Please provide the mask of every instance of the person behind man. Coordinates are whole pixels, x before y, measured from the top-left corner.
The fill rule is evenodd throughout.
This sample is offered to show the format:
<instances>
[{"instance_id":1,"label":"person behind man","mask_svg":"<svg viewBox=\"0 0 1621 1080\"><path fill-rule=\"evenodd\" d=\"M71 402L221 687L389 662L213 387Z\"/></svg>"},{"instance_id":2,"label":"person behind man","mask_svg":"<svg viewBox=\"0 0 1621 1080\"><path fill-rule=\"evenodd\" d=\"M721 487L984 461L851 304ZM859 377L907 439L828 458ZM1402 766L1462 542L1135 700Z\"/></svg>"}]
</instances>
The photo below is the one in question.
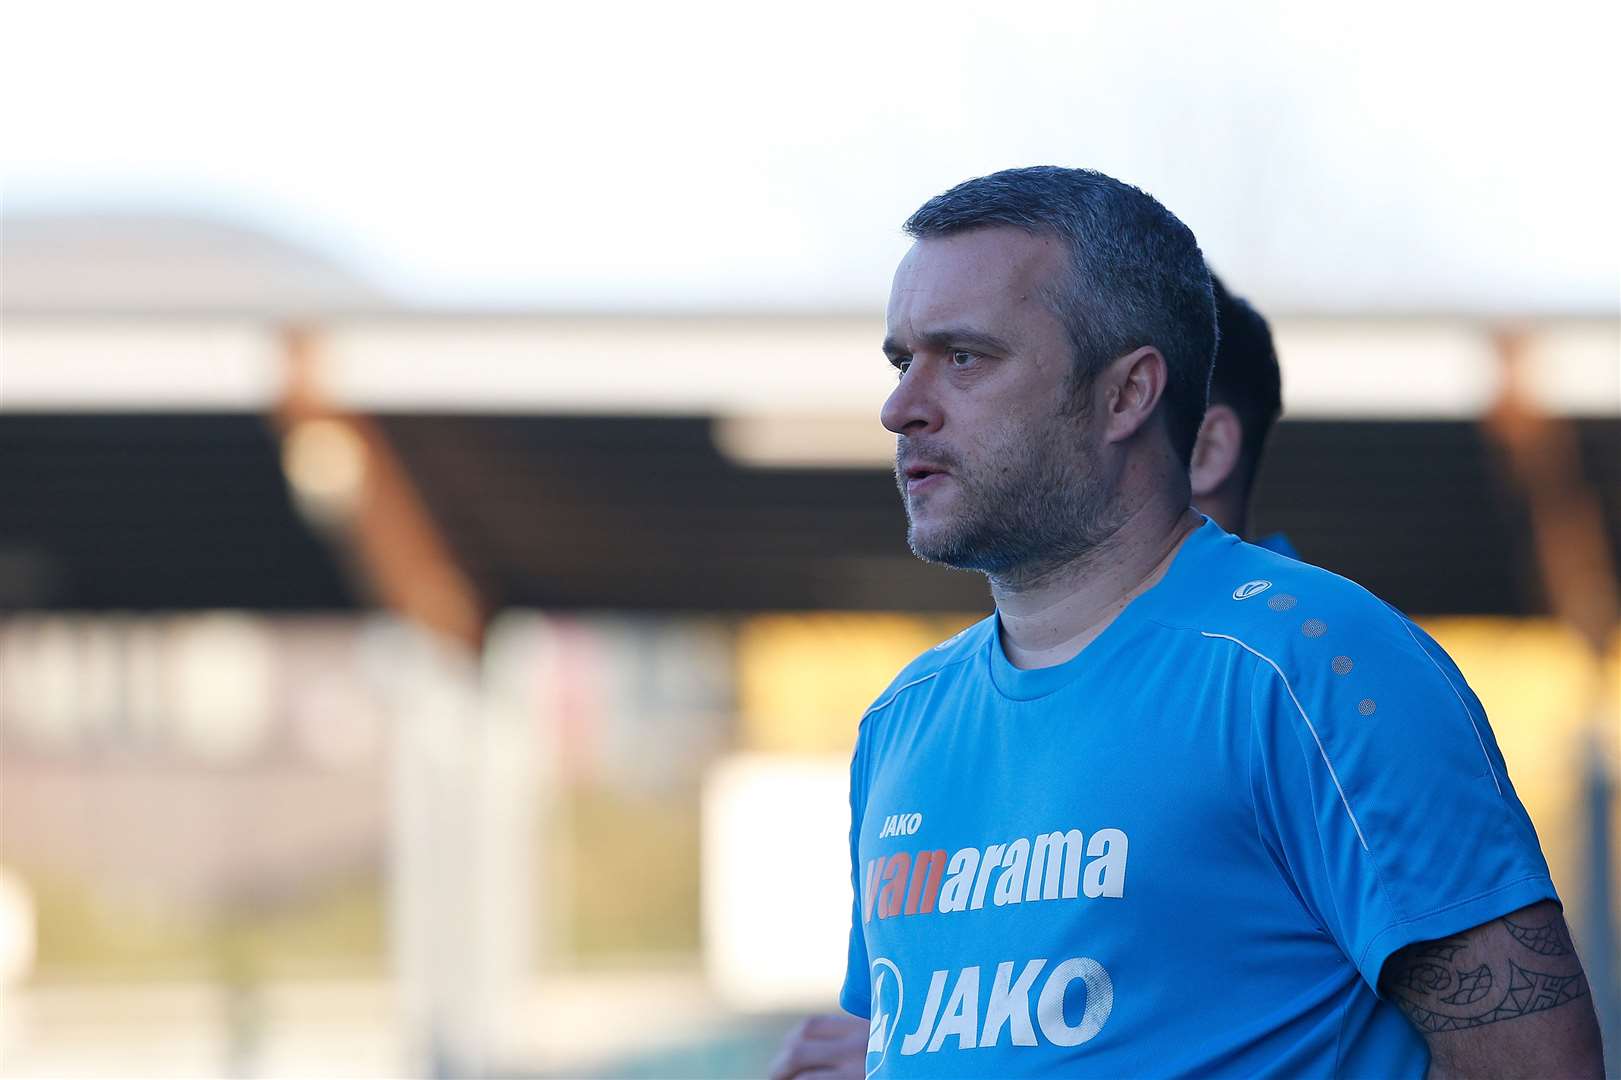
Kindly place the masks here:
<instances>
[{"instance_id":1,"label":"person behind man","mask_svg":"<svg viewBox=\"0 0 1621 1080\"><path fill-rule=\"evenodd\" d=\"M1231 533L1280 554L1299 557L1282 533L1250 539L1249 518L1255 480L1270 431L1282 411L1280 367L1269 326L1257 310L1245 300L1232 294L1217 275L1211 274L1218 338L1209 390L1209 403L1192 453L1189 473L1193 506Z\"/></svg>"},{"instance_id":2,"label":"person behind man","mask_svg":"<svg viewBox=\"0 0 1621 1080\"><path fill-rule=\"evenodd\" d=\"M913 661L863 716L851 770L853 922L842 1006L869 1021L866 1075L1448 1075L1600 1075L1599 1037L1587 989L1531 824L1513 790L1479 704L1444 651L1400 615L1345 579L1243 542L1191 511L1189 469L1205 406L1216 327L1209 275L1191 232L1148 195L1096 172L1038 167L973 179L927 202L906 224L916 242L895 273L884 348L900 380L881 413L897 440L897 476L916 555L988 576L996 613ZM814 1075L808 1036L792 1045L776 1073Z\"/></svg>"}]
</instances>

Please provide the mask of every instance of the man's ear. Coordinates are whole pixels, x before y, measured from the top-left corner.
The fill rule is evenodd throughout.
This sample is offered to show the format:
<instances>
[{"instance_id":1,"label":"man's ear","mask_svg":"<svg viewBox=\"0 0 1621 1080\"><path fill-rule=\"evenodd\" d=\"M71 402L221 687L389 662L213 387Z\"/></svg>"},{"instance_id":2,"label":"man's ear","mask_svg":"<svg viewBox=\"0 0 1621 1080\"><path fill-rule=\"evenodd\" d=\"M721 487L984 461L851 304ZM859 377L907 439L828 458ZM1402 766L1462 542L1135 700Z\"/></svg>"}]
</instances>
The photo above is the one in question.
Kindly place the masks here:
<instances>
[{"instance_id":1,"label":"man's ear","mask_svg":"<svg viewBox=\"0 0 1621 1080\"><path fill-rule=\"evenodd\" d=\"M1198 433L1191 460L1190 475L1192 494L1195 500L1207 496L1221 488L1233 474L1240 460L1242 448L1242 428L1235 411L1227 405L1213 403L1208 408Z\"/></svg>"},{"instance_id":2,"label":"man's ear","mask_svg":"<svg viewBox=\"0 0 1621 1080\"><path fill-rule=\"evenodd\" d=\"M1164 395L1168 379L1167 364L1160 352L1152 346L1144 346L1116 359L1105 368L1101 376L1102 399L1106 407L1104 437L1107 442L1121 442L1129 439L1147 424Z\"/></svg>"}]
</instances>

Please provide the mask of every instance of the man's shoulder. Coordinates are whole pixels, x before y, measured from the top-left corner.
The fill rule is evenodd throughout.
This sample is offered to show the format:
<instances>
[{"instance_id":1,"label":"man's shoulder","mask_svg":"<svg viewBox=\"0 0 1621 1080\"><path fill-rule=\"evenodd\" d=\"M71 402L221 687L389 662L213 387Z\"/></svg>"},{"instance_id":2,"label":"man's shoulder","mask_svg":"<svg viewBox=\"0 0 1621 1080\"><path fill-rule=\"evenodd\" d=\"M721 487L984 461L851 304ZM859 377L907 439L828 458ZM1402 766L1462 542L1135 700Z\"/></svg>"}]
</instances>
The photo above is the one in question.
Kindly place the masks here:
<instances>
[{"instance_id":1,"label":"man's shoulder","mask_svg":"<svg viewBox=\"0 0 1621 1080\"><path fill-rule=\"evenodd\" d=\"M1393 756L1422 761L1429 775L1468 778L1490 775L1499 791L1503 782L1490 752L1487 718L1461 672L1436 642L1396 609L1356 583L1324 569L1237 543L1201 566L1200 580L1187 587L1172 617L1162 619L1188 638L1228 652L1231 663L1247 665L1255 677L1227 683L1248 698L1252 716L1267 730L1309 735L1313 751L1330 761L1349 798L1381 803L1393 798L1390 778L1406 774L1393 763ZM1287 745L1286 741L1262 739L1261 747Z\"/></svg>"},{"instance_id":2,"label":"man's shoulder","mask_svg":"<svg viewBox=\"0 0 1621 1080\"><path fill-rule=\"evenodd\" d=\"M1360 664L1396 662L1412 675L1420 664L1427 675L1438 674L1431 641L1398 611L1356 582L1322 568L1250 544L1234 541L1206 563L1198 579L1184 589L1173 612L1167 612L1161 621L1209 640L1226 642L1265 663L1291 681L1334 685Z\"/></svg>"},{"instance_id":3,"label":"man's shoulder","mask_svg":"<svg viewBox=\"0 0 1621 1080\"><path fill-rule=\"evenodd\" d=\"M887 708L901 698L906 691L929 682L942 673L978 654L996 631L996 619L993 613L920 654L902 669L863 714L863 719Z\"/></svg>"}]
</instances>

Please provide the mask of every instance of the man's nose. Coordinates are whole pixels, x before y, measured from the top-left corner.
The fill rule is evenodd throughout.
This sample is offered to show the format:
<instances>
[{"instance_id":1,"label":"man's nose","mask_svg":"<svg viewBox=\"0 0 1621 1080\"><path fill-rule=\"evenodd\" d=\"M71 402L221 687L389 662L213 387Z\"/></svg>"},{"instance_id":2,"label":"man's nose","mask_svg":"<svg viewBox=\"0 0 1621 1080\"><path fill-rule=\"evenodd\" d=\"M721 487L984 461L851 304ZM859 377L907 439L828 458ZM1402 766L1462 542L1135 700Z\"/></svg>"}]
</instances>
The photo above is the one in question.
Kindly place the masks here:
<instances>
[{"instance_id":1,"label":"man's nose","mask_svg":"<svg viewBox=\"0 0 1621 1080\"><path fill-rule=\"evenodd\" d=\"M880 415L883 426L895 434L912 436L937 430L942 420L938 402L923 365L914 360L884 404Z\"/></svg>"}]
</instances>

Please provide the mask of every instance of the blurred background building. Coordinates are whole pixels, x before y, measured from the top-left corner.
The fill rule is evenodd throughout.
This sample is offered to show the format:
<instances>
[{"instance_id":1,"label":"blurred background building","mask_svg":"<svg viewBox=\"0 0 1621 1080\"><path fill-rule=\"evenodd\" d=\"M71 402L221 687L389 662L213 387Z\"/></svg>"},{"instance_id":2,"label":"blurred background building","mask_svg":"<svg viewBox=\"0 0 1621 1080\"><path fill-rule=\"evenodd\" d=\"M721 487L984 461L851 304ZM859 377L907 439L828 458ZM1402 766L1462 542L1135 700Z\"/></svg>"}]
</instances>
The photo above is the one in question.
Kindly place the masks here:
<instances>
[{"instance_id":1,"label":"blurred background building","mask_svg":"<svg viewBox=\"0 0 1621 1080\"><path fill-rule=\"evenodd\" d=\"M1260 477L1255 524L1415 615L1454 656L1485 704L1603 993L1613 991L1614 779L1621 677L1614 570L1621 547L1621 364L1615 150L1577 140L1616 74L1569 60L1616 18L1575 4L1521 25L1422 21L1401 41L1345 28L1265 5L1239 18L1066 7L1043 34L998 17L975 29L924 27L955 75L1023 68L1067 42L1077 60L979 98L955 85L915 100L883 73L809 94L794 76L870 70L921 32L884 17L858 42L853 11L815 28L778 72L762 57L789 28L724 9L672 17L649 10L635 32L481 8L444 42L414 16L338 14L315 45L306 11L244 48L204 9L84 9L104 33L78 96L8 94L0 345L0 1074L756 1076L795 1011L832 1007L848 924L846 758L861 711L908 659L988 611L982 579L922 565L909 555L877 410L892 378L876 347L899 221L924 197L972 173L1041 159L1095 165L1142 184L1191 221L1217 268L1274 319L1287 409ZM670 34L716 65L653 69L612 87L594 69L620 45L647 59ZM1118 92L1120 42L1156 42L1171 73L1138 97ZM472 88L425 90L402 57L461 50ZM41 56L65 55L73 15L6 11ZM380 34L403 40L366 92L349 86L350 55ZM526 40L588 90L570 101L504 38ZM55 70L37 59L8 74L8 91ZM1444 71L1419 83L1401 65L1421 56Z\"/></svg>"}]
</instances>

